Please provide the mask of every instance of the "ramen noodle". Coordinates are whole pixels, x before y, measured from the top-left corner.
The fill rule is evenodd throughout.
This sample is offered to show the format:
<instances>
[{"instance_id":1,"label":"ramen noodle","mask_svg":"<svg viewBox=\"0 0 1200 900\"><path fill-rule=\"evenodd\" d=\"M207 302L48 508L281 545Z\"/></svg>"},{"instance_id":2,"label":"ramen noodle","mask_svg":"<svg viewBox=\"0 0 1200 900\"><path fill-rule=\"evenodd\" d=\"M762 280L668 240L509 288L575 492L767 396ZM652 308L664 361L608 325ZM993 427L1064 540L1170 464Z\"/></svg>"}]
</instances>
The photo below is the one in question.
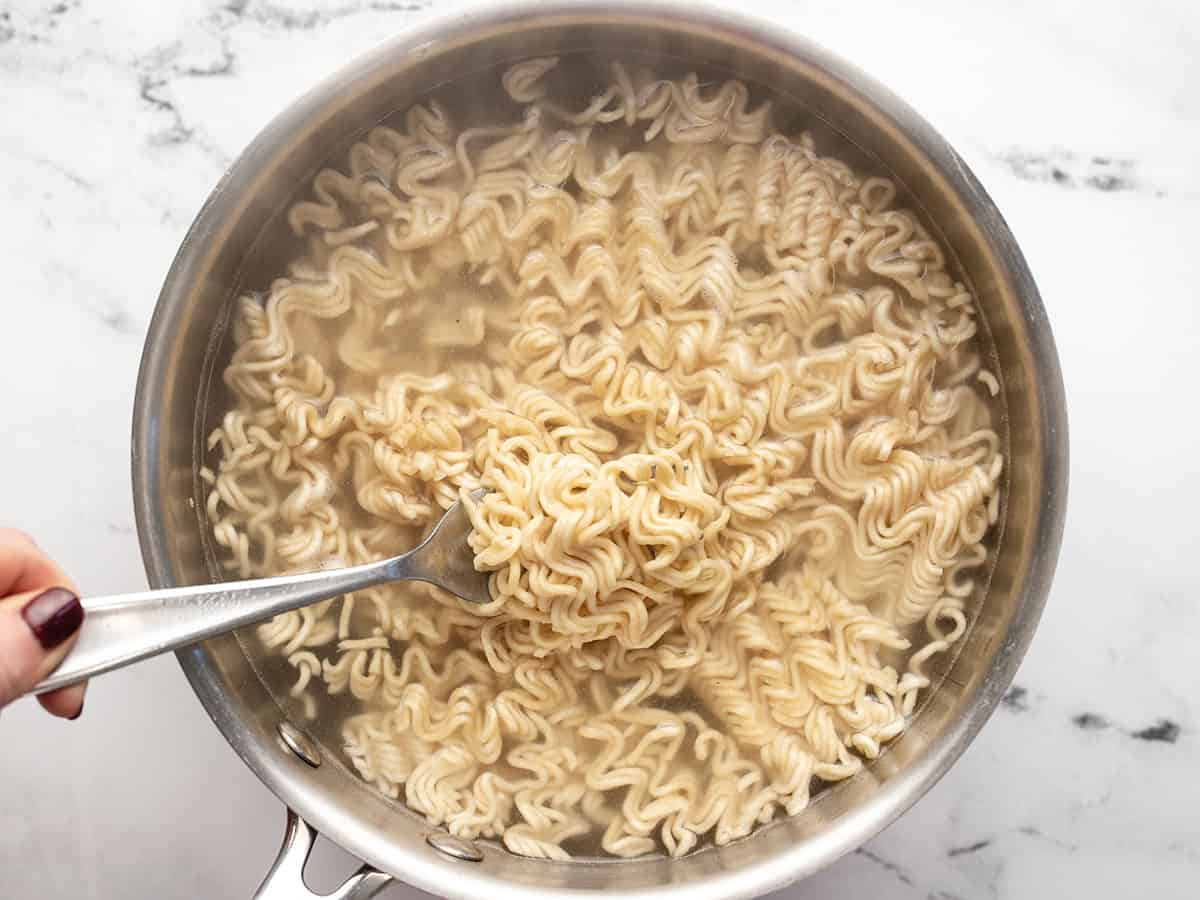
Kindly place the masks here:
<instances>
[{"instance_id":1,"label":"ramen noodle","mask_svg":"<svg viewBox=\"0 0 1200 900\"><path fill-rule=\"evenodd\" d=\"M930 678L929 661L961 637L987 530L997 517L1002 459L989 405L1000 384L982 365L973 297L949 272L942 247L897 200L894 184L821 154L813 137L776 132L771 107L738 81L706 83L613 63L606 87L584 102L561 96L555 59L537 59L505 71L506 124L461 125L435 100L413 107L395 127L376 127L350 149L344 167L321 170L287 219L304 246L265 295L240 298L225 381L234 399L210 440L208 519L233 571L247 577L361 563L409 550L459 497L469 504L476 566L490 573L491 603L475 607L427 584L389 584L284 614L259 627L256 640L294 668L294 692L315 714L324 696L342 697L344 753L364 780L461 838L493 837L521 856L563 858L586 847L622 857L724 844L805 807L815 784L849 778L903 730Z\"/></svg>"}]
</instances>

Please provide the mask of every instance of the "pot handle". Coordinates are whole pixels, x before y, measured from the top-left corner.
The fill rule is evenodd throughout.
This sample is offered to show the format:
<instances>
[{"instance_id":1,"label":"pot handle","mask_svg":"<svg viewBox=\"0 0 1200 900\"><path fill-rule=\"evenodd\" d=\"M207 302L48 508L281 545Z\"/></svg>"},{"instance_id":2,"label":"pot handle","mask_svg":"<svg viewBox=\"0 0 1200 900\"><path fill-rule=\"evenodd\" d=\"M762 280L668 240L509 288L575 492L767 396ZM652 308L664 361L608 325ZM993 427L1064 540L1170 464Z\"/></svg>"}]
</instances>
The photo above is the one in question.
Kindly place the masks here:
<instances>
[{"instance_id":1,"label":"pot handle","mask_svg":"<svg viewBox=\"0 0 1200 900\"><path fill-rule=\"evenodd\" d=\"M284 839L276 860L254 895L252 900L356 900L365 900L374 896L392 881L392 877L373 868L365 863L331 894L316 894L305 883L303 872L318 832L289 808Z\"/></svg>"}]
</instances>

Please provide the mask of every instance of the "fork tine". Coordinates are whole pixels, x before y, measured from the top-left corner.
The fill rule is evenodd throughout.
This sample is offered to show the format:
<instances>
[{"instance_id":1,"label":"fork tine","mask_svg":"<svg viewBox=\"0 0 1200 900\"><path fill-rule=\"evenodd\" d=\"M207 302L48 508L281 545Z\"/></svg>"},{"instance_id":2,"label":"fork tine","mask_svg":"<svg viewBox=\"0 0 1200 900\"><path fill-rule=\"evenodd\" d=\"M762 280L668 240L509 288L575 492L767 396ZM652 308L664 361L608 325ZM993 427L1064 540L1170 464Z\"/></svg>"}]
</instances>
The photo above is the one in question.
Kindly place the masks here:
<instances>
[{"instance_id":1,"label":"fork tine","mask_svg":"<svg viewBox=\"0 0 1200 900\"><path fill-rule=\"evenodd\" d=\"M406 577L430 582L469 602L480 604L488 603L492 600L488 586L490 573L477 571L474 564L474 554L467 541L473 527L465 505L460 500L450 507L425 541L409 555L409 567ZM468 496L477 503L487 492L481 488Z\"/></svg>"}]
</instances>

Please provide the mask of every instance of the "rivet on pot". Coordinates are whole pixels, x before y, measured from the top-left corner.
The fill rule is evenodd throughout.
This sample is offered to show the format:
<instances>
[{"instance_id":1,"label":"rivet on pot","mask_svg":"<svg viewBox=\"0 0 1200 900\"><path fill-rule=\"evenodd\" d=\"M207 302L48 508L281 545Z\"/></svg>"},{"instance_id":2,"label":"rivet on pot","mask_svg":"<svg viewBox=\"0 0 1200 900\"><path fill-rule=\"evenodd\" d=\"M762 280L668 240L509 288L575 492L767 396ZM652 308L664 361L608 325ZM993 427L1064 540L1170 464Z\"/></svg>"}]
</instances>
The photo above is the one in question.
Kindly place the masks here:
<instances>
[{"instance_id":1,"label":"rivet on pot","mask_svg":"<svg viewBox=\"0 0 1200 900\"><path fill-rule=\"evenodd\" d=\"M440 853L462 861L478 862L483 859L483 853L477 845L468 840L461 839L444 832L433 832L426 836L427 843Z\"/></svg>"},{"instance_id":2,"label":"rivet on pot","mask_svg":"<svg viewBox=\"0 0 1200 900\"><path fill-rule=\"evenodd\" d=\"M285 746L305 763L314 768L319 767L321 763L321 755L315 743L306 735L289 722L285 721L276 726L278 733Z\"/></svg>"}]
</instances>

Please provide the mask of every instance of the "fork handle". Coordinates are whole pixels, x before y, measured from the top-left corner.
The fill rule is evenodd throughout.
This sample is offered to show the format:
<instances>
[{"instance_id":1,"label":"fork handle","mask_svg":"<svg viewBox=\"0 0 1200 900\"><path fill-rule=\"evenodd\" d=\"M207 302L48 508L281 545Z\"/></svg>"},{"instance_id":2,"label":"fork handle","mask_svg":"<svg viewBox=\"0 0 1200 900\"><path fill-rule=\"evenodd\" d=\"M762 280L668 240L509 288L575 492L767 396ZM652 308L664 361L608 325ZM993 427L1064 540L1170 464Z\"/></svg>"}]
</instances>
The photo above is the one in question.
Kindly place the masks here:
<instances>
[{"instance_id":1,"label":"fork handle","mask_svg":"<svg viewBox=\"0 0 1200 900\"><path fill-rule=\"evenodd\" d=\"M57 670L35 686L31 692L37 694L60 688L159 654L175 650L283 612L403 576L403 557L344 568L270 578L156 590L85 599L82 603L86 614L77 640Z\"/></svg>"}]
</instances>

